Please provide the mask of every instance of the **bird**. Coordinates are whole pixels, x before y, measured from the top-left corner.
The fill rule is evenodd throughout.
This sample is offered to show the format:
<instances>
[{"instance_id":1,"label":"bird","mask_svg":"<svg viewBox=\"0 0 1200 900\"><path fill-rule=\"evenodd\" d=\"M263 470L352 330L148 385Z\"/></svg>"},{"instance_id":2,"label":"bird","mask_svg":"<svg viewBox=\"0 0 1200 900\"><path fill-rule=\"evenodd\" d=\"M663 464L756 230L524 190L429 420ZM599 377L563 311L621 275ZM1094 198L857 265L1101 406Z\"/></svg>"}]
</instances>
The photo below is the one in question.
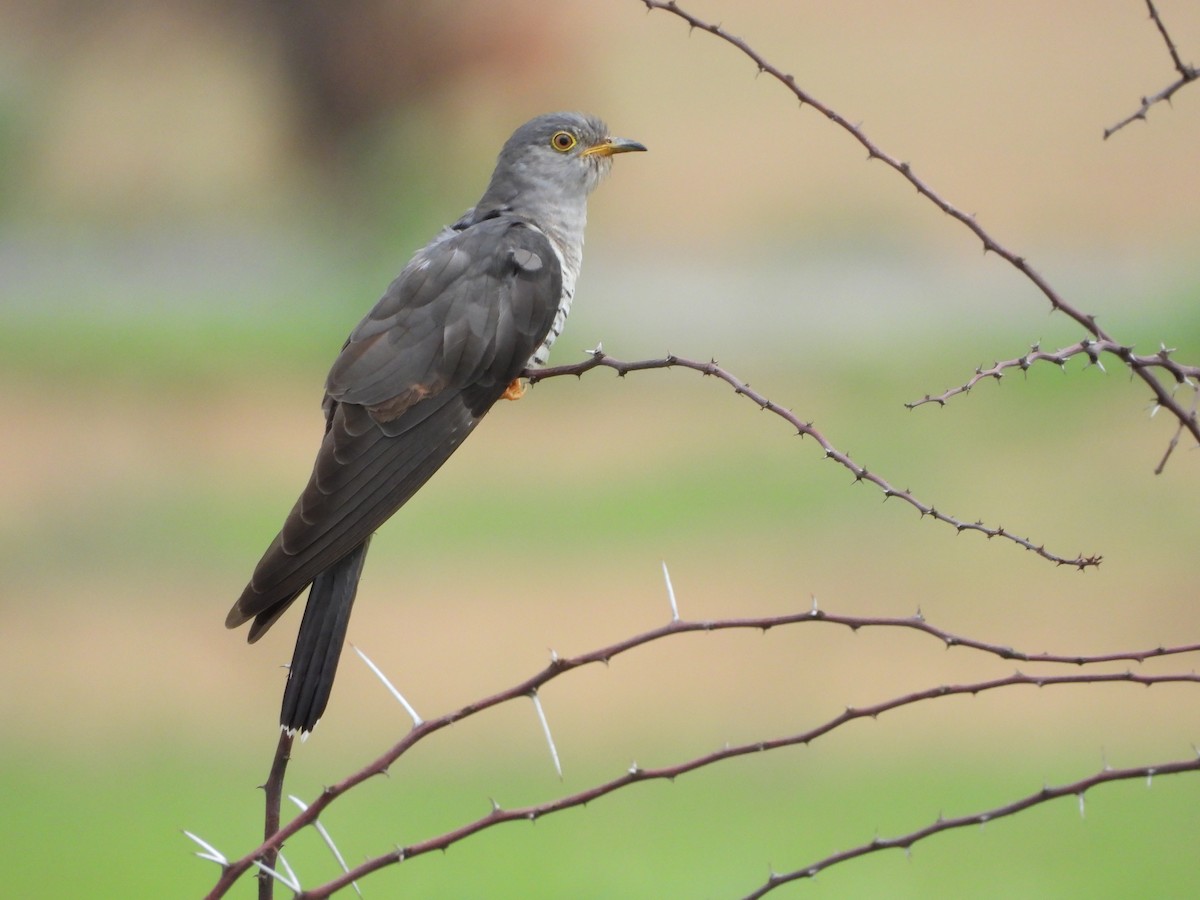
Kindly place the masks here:
<instances>
[{"instance_id":1,"label":"bird","mask_svg":"<svg viewBox=\"0 0 1200 900\"><path fill-rule=\"evenodd\" d=\"M310 479L225 620L231 630L249 622L248 642L255 643L309 587L282 701L279 725L290 735L311 733L327 707L371 536L432 477L501 398L517 399L523 391L521 372L543 366L570 310L581 265L588 196L610 171L614 155L647 150L639 141L611 136L604 122L590 114L562 112L538 116L520 126L504 144L480 201L416 253L346 340L327 377L323 402L325 429Z\"/></svg>"}]
</instances>

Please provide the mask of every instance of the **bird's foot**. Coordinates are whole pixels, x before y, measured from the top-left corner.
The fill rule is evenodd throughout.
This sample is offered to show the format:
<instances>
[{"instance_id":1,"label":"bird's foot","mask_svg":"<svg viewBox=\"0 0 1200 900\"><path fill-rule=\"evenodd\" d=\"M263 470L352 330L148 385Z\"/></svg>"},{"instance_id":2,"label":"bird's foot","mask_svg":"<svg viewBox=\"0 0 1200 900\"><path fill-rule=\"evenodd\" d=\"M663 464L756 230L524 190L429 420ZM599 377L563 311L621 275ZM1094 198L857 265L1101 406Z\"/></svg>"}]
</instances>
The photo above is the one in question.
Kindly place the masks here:
<instances>
[{"instance_id":1,"label":"bird's foot","mask_svg":"<svg viewBox=\"0 0 1200 900\"><path fill-rule=\"evenodd\" d=\"M527 388L520 378L515 378L508 386L502 395L502 399L513 401L521 399Z\"/></svg>"}]
</instances>

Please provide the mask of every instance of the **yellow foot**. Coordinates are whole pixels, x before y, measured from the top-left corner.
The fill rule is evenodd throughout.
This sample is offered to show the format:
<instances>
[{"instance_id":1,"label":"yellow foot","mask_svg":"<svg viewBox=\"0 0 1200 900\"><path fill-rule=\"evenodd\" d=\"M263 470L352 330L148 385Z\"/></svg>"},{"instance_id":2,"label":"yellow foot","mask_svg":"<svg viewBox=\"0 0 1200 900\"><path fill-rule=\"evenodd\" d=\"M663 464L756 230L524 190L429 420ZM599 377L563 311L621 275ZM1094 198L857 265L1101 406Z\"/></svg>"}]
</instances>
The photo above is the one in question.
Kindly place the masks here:
<instances>
[{"instance_id":1,"label":"yellow foot","mask_svg":"<svg viewBox=\"0 0 1200 900\"><path fill-rule=\"evenodd\" d=\"M502 395L502 399L514 401L521 399L525 392L526 388L521 379L517 378L511 382Z\"/></svg>"}]
</instances>

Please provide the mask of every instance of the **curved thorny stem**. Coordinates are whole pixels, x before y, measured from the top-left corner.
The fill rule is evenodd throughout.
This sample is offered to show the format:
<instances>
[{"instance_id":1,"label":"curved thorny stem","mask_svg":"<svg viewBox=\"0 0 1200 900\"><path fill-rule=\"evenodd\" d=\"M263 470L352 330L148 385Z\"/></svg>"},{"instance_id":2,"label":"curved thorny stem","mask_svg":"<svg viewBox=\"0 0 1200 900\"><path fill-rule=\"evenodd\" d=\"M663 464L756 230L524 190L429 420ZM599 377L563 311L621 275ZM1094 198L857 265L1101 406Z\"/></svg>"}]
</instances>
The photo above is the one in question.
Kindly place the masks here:
<instances>
[{"instance_id":1,"label":"curved thorny stem","mask_svg":"<svg viewBox=\"0 0 1200 900\"><path fill-rule=\"evenodd\" d=\"M442 729L504 703L523 700L569 672L598 663L608 664L618 657L651 644L685 634L747 630L767 632L776 628L832 625L857 631L867 629L913 630L930 636L948 648L957 647L1009 660L1038 664L1085 667L1120 662L1138 662L1200 652L1197 644L1107 654L1033 653L956 634L928 623L919 613L908 617L851 616L824 612L814 604L809 610L784 615L703 620L679 619L676 605L667 624L570 658L553 655L551 662L535 674L492 695L431 719L420 719L402 739L370 763L326 789L255 849L232 863L220 858L222 874L207 898L224 897L238 879L258 863L272 858L285 841L312 824L340 797L378 775L384 774L414 746ZM744 756L806 745L852 722L869 719L916 704L1025 686L1041 688L1083 684L1200 684L1200 676L1193 672L1143 675L1129 671L1084 673L1065 675L1016 672L1004 677L962 684L940 684L866 706L852 707L803 732L730 746L670 765L652 768L633 767L616 777L574 793L531 806L507 809L494 806L488 814L446 832L372 858L322 886L302 892L300 897L325 897L376 870L446 848L484 830L509 822L530 821L585 804L640 782L675 779L690 772ZM905 846L955 824L932 827L886 846ZM1193 770L1191 764L1172 764L1145 768L1164 772ZM821 868L843 860L839 856L816 864ZM847 852L845 860L862 853ZM1060 795L1046 795L1039 803Z\"/></svg>"},{"instance_id":2,"label":"curved thorny stem","mask_svg":"<svg viewBox=\"0 0 1200 900\"><path fill-rule=\"evenodd\" d=\"M711 360L706 362L671 355L661 358L629 362L612 358L597 347L580 363L526 371L531 384L547 379L569 375L580 376L596 368L611 368L623 377L632 372L655 369L682 368L719 379L765 411L775 414L791 425L799 435L813 438L823 450L825 457L837 462L852 474L856 483L868 482L880 489L885 500L895 497L915 508L921 515L951 526L958 532L978 532L989 538L1001 538L1014 543L1057 565L1071 566L1080 571L1100 565L1101 555L1067 557L1056 554L1027 538L1021 537L1003 526L989 526L980 521L968 522L945 513L917 498L909 489L897 489L881 476L851 459L850 455L839 450L810 422L803 421L788 409L772 401Z\"/></svg>"},{"instance_id":3,"label":"curved thorny stem","mask_svg":"<svg viewBox=\"0 0 1200 900\"><path fill-rule=\"evenodd\" d=\"M1167 29L1152 0L1146 0L1150 18L1155 24L1165 44L1175 69L1179 74L1179 78L1155 94L1143 97L1137 110L1113 126L1104 129L1103 136L1105 141L1113 134L1135 121L1145 121L1148 112L1152 106L1164 101L1169 102L1176 92L1186 85L1200 78L1200 71L1194 66L1183 61Z\"/></svg>"},{"instance_id":4,"label":"curved thorny stem","mask_svg":"<svg viewBox=\"0 0 1200 900\"><path fill-rule=\"evenodd\" d=\"M1159 380L1154 367L1134 365L1131 361L1132 351L1101 328L1093 315L1085 313L1066 300L1049 282L1022 257L999 242L971 215L946 200L914 172L910 164L887 153L865 134L863 129L799 86L794 76L777 67L742 39L725 30L721 25L708 22L685 10L673 0L640 0L648 9L668 12L684 20L691 29L707 32L737 49L755 65L759 73L768 75L778 81L804 105L812 107L849 134L868 151L868 159L881 161L911 184L919 194L972 232L982 243L984 251L994 253L1020 272L1043 294L1053 311L1061 312L1075 321L1096 339L1105 343L1130 370L1150 388L1156 405L1169 411L1196 442L1200 444L1200 420L1194 412L1176 400L1170 388Z\"/></svg>"},{"instance_id":5,"label":"curved thorny stem","mask_svg":"<svg viewBox=\"0 0 1200 900\"><path fill-rule=\"evenodd\" d=\"M1046 787L1010 803L971 814L949 818L939 816L937 820L927 826L893 838L875 838L871 841L831 855L791 871L771 874L765 883L745 896L742 900L756 900L785 884L798 880L815 878L818 873L834 865L888 849L902 849L908 852L916 843L937 834L973 825L982 826L994 820L1013 815L1035 806L1065 797L1076 797L1083 815L1085 792L1098 785L1130 780L1145 780L1148 784L1155 776L1200 772L1200 755L1190 759L1122 769L1104 768L1091 776L1056 787Z\"/></svg>"}]
</instances>

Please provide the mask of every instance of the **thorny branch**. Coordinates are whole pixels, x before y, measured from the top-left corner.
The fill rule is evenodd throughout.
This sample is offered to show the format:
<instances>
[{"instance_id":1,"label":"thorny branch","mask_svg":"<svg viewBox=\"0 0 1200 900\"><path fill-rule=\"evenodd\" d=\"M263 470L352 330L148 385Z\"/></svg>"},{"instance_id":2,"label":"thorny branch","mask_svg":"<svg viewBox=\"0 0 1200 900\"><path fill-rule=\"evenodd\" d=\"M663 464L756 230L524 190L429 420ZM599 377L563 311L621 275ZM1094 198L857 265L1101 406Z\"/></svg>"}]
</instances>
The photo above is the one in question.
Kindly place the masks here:
<instances>
[{"instance_id":1,"label":"thorny branch","mask_svg":"<svg viewBox=\"0 0 1200 900\"><path fill-rule=\"evenodd\" d=\"M1104 129L1103 137L1106 141L1111 135L1134 121L1140 120L1145 121L1150 108L1159 102L1170 101L1174 94L1184 86L1200 78L1200 70L1189 64L1184 63L1167 29L1152 0L1146 0L1150 18L1153 20L1166 46L1175 68L1180 75L1178 79L1154 95L1142 97L1140 108L1113 126Z\"/></svg>"},{"instance_id":2,"label":"thorny branch","mask_svg":"<svg viewBox=\"0 0 1200 900\"><path fill-rule=\"evenodd\" d=\"M1156 475L1161 474L1175 449L1183 432L1183 425L1180 424L1170 440L1163 456L1154 471ZM1200 407L1200 389L1194 389L1191 410L1191 416L1195 418Z\"/></svg>"},{"instance_id":3,"label":"thorny branch","mask_svg":"<svg viewBox=\"0 0 1200 900\"><path fill-rule=\"evenodd\" d=\"M613 359L597 347L584 361L574 364L527 371L530 383L567 375L579 376L598 367L613 369L622 377L631 372L651 369L684 368L717 378L728 384L735 392L788 422L800 435L812 437L825 452L825 457L836 461L852 474L857 482L868 482L881 489L885 500L894 496L915 508L921 515L952 526L960 533L967 531L979 532L989 538L1004 538L1058 565L1072 566L1081 571L1100 564L1102 557L1097 555L1068 558L1051 553L1045 547L1015 534L1002 526L987 526L982 521L966 522L940 511L935 507L918 499L907 489L897 489L882 477L856 462L846 453L839 450L809 422L803 421L789 410L775 403L712 361L704 362L671 355L663 358L629 362Z\"/></svg>"},{"instance_id":4,"label":"thorny branch","mask_svg":"<svg viewBox=\"0 0 1200 900\"><path fill-rule=\"evenodd\" d=\"M923 196L944 213L961 223L981 241L985 252L992 252L1010 264L1032 282L1048 301L1052 310L1062 312L1085 328L1093 337L1117 349L1116 356L1150 388L1157 406L1167 409L1196 442L1200 444L1200 419L1180 404L1156 375L1153 367L1131 365L1132 350L1114 339L1099 326L1094 316L1083 312L1063 298L1051 284L1023 258L1001 244L970 215L947 201L915 173L910 165L886 153L858 126L799 86L794 76L778 68L742 39L725 30L721 25L707 22L682 8L673 0L640 0L649 11L659 10L673 14L687 22L691 29L707 32L735 48L752 61L760 74L767 74L779 82L803 104L810 106L847 132L868 151L868 159L878 159L903 177Z\"/></svg>"},{"instance_id":5,"label":"thorny branch","mask_svg":"<svg viewBox=\"0 0 1200 900\"><path fill-rule=\"evenodd\" d=\"M724 761L783 748L806 745L852 721L875 718L893 709L946 697L977 694L1018 685L1042 687L1084 683L1129 682L1147 686L1166 683L1200 683L1200 676L1194 673L1146 676L1123 673L1055 676L1031 676L1018 672L1008 677L960 685L941 685L866 707L857 708L847 707L841 714L806 732L779 738L730 746L674 765L644 769L635 762L620 776L582 791L539 804L505 810L494 803L489 814L443 834L370 859L317 889L299 894L303 898L323 898L379 869L436 851L441 851L474 834L506 822L532 822L551 814L586 805L602 797L634 784L662 780L673 782L683 775ZM1061 795L1047 788L1032 797L980 815L986 819L1010 814ZM1200 770L1200 758L1189 762L1166 764L1166 774ZM939 831L971 823L966 821L941 827L935 825L914 834L908 844ZM1127 771L1135 773L1125 777L1145 777L1147 768ZM794 876L803 878L811 866ZM783 882L769 882L769 890Z\"/></svg>"},{"instance_id":6,"label":"thorny branch","mask_svg":"<svg viewBox=\"0 0 1200 900\"><path fill-rule=\"evenodd\" d=\"M777 616L698 620L672 619L668 624L573 657L554 657L540 672L504 690L436 718L419 722L395 746L361 769L323 791L302 812L241 859L223 863L221 876L207 898L211 900L225 896L235 882L260 860L277 851L291 837L317 820L337 798L375 776L382 775L413 746L436 732L500 704L524 698L566 673L591 664L604 663L644 645L680 634L741 630L766 631L781 627L815 624L835 625L857 630L876 628L912 630L929 635L949 647L962 647L1010 661L1085 666L1119 662L1133 662L1199 652L1200 644L1100 655L1031 653L962 636L929 624L919 613L910 617L860 617L827 613L814 606L808 611ZM623 775L580 792L532 806L505 810L497 807L487 815L448 832L368 860L325 885L300 894L307 898L324 897L380 868L437 850L442 850L478 832L507 821L532 821L551 813L579 806L637 782L674 778L724 760L810 742L850 722L878 716L892 710L941 697L969 695L1021 685L1040 687L1089 683L1133 683L1148 686L1165 683L1200 683L1197 673L1144 675L1128 671L1069 675L1031 675L1019 672L997 679L958 685L940 685L868 706L851 708L804 733L728 747L669 767L643 769L635 765Z\"/></svg>"},{"instance_id":7,"label":"thorny branch","mask_svg":"<svg viewBox=\"0 0 1200 900\"><path fill-rule=\"evenodd\" d=\"M1056 787L1046 787L1011 803L974 814L950 818L940 817L928 826L894 838L876 838L869 842L831 855L801 868L785 873L772 873L763 885L745 896L742 900L757 900L781 885L801 879L813 878L820 872L836 864L884 850L898 848L908 852L914 844L936 834L972 825L982 825L1056 799L1073 796L1078 798L1082 815L1085 792L1098 785L1134 779L1150 781L1156 776L1200 771L1200 755L1190 759L1154 765L1120 769L1106 767L1090 777Z\"/></svg>"},{"instance_id":8,"label":"thorny branch","mask_svg":"<svg viewBox=\"0 0 1200 900\"><path fill-rule=\"evenodd\" d=\"M1016 358L995 363L989 368L977 368L974 376L965 383L936 396L928 395L919 400L904 404L911 409L929 403L944 405L952 397L968 392L980 381L989 378L999 381L1007 370L1014 369L1026 371L1038 362L1048 362L1062 367L1071 358L1081 354L1087 356L1089 364L1104 368L1099 356L1105 352L1122 358L1130 368L1160 368L1169 373L1177 383L1195 389L1200 379L1200 367L1180 364L1169 358L1174 351L1163 346L1158 353L1150 355L1134 355L1131 348L1118 346L1109 341L1099 341L1086 338L1077 343L1054 352L1042 351L1039 344L1032 345L1028 353Z\"/></svg>"}]
</instances>

